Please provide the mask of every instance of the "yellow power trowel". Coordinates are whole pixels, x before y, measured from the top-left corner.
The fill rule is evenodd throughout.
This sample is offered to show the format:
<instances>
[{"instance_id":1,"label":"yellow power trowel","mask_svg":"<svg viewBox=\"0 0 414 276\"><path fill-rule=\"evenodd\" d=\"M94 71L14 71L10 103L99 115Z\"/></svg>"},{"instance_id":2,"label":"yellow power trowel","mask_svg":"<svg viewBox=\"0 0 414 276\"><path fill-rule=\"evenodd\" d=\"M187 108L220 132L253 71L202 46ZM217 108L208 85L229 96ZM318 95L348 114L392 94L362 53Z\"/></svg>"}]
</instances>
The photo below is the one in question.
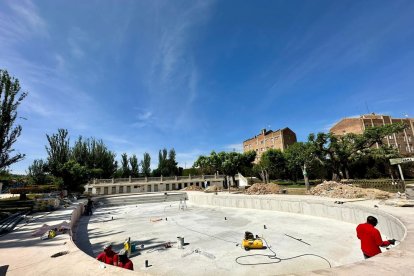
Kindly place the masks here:
<instances>
[{"instance_id":1,"label":"yellow power trowel","mask_svg":"<svg viewBox=\"0 0 414 276\"><path fill-rule=\"evenodd\" d=\"M257 234L255 238L251 232L246 231L245 234L245 236L242 242L242 247L247 251L251 249L264 249L263 240L258 237L258 235Z\"/></svg>"}]
</instances>

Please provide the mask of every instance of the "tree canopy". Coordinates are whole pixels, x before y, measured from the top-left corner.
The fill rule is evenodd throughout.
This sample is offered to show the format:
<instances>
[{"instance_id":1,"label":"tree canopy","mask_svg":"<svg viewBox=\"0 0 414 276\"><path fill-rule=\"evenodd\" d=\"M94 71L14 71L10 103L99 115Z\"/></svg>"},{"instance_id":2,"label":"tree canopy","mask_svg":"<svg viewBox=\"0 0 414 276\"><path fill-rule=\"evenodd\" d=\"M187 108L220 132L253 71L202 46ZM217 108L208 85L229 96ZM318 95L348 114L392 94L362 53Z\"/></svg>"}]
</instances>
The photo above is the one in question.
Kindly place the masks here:
<instances>
[{"instance_id":1,"label":"tree canopy","mask_svg":"<svg viewBox=\"0 0 414 276\"><path fill-rule=\"evenodd\" d=\"M27 96L26 92L19 93L21 88L18 80L10 76L6 70L0 70L0 145L0 171L4 170L11 165L23 159L26 155L19 153L14 153L13 145L17 140L21 133L22 129L21 125L14 125L17 117L17 109L23 100Z\"/></svg>"}]
</instances>

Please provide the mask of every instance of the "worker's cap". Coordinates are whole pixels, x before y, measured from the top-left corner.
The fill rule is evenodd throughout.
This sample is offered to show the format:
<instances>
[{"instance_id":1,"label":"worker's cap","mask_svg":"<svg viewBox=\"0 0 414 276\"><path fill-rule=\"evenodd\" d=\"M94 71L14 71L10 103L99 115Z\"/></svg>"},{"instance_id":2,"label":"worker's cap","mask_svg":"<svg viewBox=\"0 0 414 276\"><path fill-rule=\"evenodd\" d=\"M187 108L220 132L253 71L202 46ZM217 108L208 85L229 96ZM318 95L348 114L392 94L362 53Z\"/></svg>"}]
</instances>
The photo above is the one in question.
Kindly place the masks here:
<instances>
[{"instance_id":1,"label":"worker's cap","mask_svg":"<svg viewBox=\"0 0 414 276\"><path fill-rule=\"evenodd\" d=\"M127 250L123 249L121 249L118 254L120 256L126 256L127 254Z\"/></svg>"},{"instance_id":2,"label":"worker's cap","mask_svg":"<svg viewBox=\"0 0 414 276\"><path fill-rule=\"evenodd\" d=\"M112 247L111 243L107 243L103 245L103 249L106 250L104 249L108 249Z\"/></svg>"}]
</instances>

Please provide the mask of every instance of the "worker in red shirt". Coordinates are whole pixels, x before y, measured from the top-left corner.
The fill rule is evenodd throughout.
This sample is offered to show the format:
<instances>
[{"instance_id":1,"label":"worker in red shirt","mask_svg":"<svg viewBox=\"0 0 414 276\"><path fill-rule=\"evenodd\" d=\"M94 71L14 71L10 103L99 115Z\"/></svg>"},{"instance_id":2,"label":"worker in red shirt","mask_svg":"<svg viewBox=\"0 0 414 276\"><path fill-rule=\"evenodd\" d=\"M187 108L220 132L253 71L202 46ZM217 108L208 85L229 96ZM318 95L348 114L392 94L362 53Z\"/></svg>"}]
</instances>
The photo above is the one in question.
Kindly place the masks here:
<instances>
[{"instance_id":1,"label":"worker in red shirt","mask_svg":"<svg viewBox=\"0 0 414 276\"><path fill-rule=\"evenodd\" d=\"M365 259L369 258L381 253L380 245L382 247L390 246L390 244L395 245L395 239L386 241L382 240L380 232L375 227L379 221L375 217L371 216L367 216L367 223L359 224L356 229L358 239L362 240L361 241L361 248Z\"/></svg>"},{"instance_id":2,"label":"worker in red shirt","mask_svg":"<svg viewBox=\"0 0 414 276\"><path fill-rule=\"evenodd\" d=\"M127 257L127 250L123 249L118 253L117 260L117 266L121 267L126 269L133 270L133 264L131 260Z\"/></svg>"},{"instance_id":3,"label":"worker in red shirt","mask_svg":"<svg viewBox=\"0 0 414 276\"><path fill-rule=\"evenodd\" d=\"M116 254L113 250L112 252L112 248L111 244L105 244L104 247L104 251L97 256L96 259L107 264L114 265L114 262L116 262Z\"/></svg>"}]
</instances>

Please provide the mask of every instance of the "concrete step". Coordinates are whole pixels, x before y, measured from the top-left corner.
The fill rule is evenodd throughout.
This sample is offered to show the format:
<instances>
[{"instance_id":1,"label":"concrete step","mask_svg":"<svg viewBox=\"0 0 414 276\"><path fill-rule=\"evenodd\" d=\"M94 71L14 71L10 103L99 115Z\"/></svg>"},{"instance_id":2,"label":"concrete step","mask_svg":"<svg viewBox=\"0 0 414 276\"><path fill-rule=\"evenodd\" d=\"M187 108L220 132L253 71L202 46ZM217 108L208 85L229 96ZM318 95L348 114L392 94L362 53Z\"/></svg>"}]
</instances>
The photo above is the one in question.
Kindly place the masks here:
<instances>
[{"instance_id":1,"label":"concrete step","mask_svg":"<svg viewBox=\"0 0 414 276\"><path fill-rule=\"evenodd\" d=\"M178 201L187 199L186 193L182 193L166 194L168 195L163 194L143 194L123 196L122 195L110 196L101 197L97 199L98 206L100 201L103 205L101 206L115 206L132 205L149 203L168 202Z\"/></svg>"}]
</instances>

